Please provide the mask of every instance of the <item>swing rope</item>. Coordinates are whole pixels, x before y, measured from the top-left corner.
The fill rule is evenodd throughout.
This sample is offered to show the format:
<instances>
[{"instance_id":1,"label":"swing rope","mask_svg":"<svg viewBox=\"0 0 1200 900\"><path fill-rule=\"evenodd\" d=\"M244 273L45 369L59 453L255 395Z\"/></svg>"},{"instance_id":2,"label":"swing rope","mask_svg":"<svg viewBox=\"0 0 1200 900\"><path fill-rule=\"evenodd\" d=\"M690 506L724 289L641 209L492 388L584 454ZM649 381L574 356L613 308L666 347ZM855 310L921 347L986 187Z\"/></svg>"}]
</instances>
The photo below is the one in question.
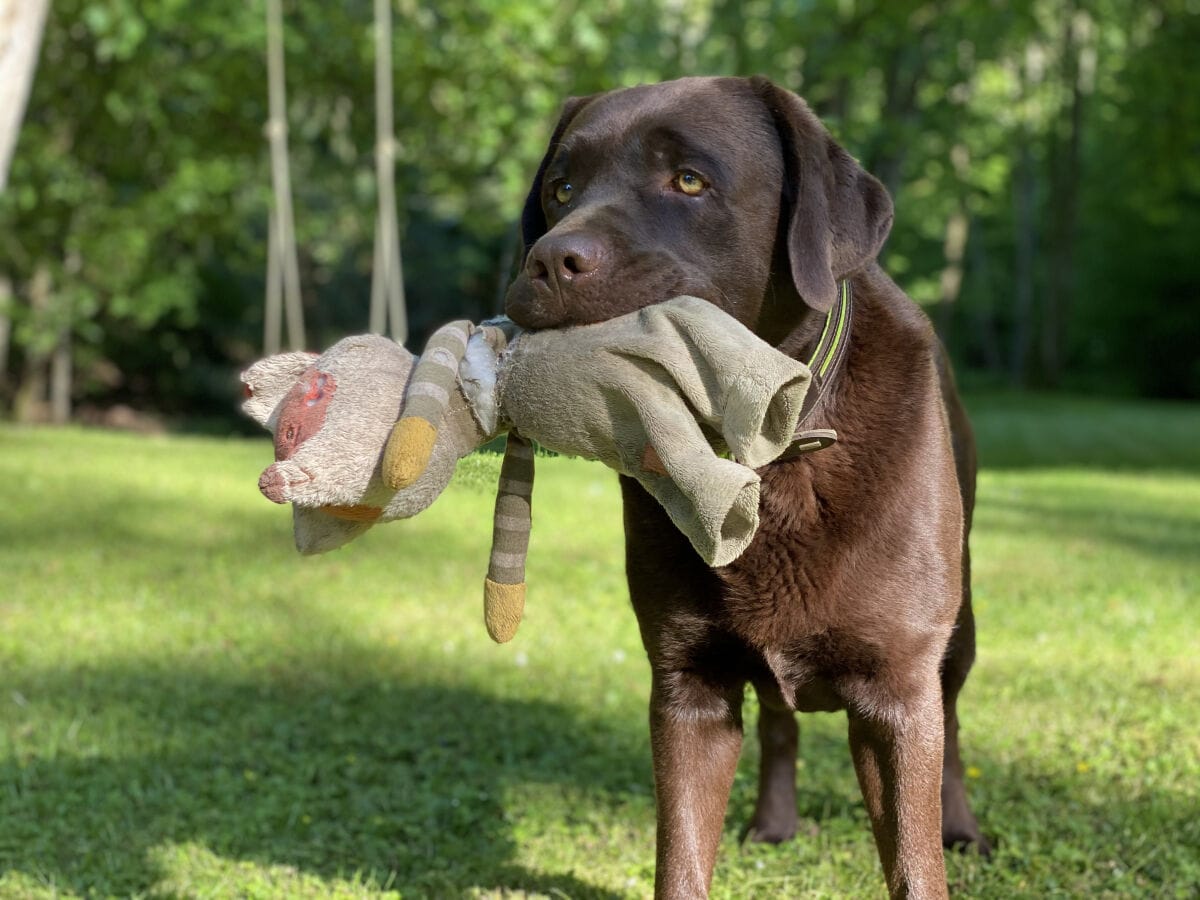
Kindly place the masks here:
<instances>
[{"instance_id":1,"label":"swing rope","mask_svg":"<svg viewBox=\"0 0 1200 900\"><path fill-rule=\"evenodd\" d=\"M306 345L292 202L287 139L285 78L281 0L265 0L267 25L269 100L269 118L264 131L269 141L274 202L270 211L264 325L264 354L278 354L281 343L281 312L286 309L288 346L297 351ZM408 337L395 185L395 162L398 146L394 135L391 0L374 0L375 38L376 173L378 194L369 326L371 333L387 334L402 344Z\"/></svg>"},{"instance_id":2,"label":"swing rope","mask_svg":"<svg viewBox=\"0 0 1200 900\"><path fill-rule=\"evenodd\" d=\"M300 289L300 280L292 204L287 139L285 83L281 0L266 0L269 100L269 117L265 131L269 141L274 201L271 211L268 232L268 263L264 325L264 350L267 355L278 353L280 348L280 305L286 306L288 344L292 350L302 350L306 345Z\"/></svg>"},{"instance_id":3,"label":"swing rope","mask_svg":"<svg viewBox=\"0 0 1200 900\"><path fill-rule=\"evenodd\" d=\"M376 168L378 204L371 298L370 331L379 334L389 333L396 342L403 343L408 338L395 190L395 163L397 144L394 134L393 99L391 0L374 0L376 56L375 76L376 134Z\"/></svg>"}]
</instances>

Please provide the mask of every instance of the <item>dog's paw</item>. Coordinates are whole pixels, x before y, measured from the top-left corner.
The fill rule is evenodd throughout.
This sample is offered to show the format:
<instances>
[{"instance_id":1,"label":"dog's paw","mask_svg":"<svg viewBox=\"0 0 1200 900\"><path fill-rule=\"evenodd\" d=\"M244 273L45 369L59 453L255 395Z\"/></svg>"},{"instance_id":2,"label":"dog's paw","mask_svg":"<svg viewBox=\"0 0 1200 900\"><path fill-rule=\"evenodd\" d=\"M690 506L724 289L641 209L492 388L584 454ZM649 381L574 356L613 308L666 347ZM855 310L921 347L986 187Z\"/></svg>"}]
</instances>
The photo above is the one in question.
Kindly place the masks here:
<instances>
[{"instance_id":1,"label":"dog's paw","mask_svg":"<svg viewBox=\"0 0 1200 900\"><path fill-rule=\"evenodd\" d=\"M814 838L819 832L819 827L811 821L800 822L796 816L778 816L772 817L756 815L743 829L741 835L741 842L776 844L791 840L799 834Z\"/></svg>"},{"instance_id":2,"label":"dog's paw","mask_svg":"<svg viewBox=\"0 0 1200 900\"><path fill-rule=\"evenodd\" d=\"M990 859L992 852L992 846L976 825L972 828L956 828L952 829L944 828L942 838L944 848L966 854L976 854L985 859Z\"/></svg>"}]
</instances>

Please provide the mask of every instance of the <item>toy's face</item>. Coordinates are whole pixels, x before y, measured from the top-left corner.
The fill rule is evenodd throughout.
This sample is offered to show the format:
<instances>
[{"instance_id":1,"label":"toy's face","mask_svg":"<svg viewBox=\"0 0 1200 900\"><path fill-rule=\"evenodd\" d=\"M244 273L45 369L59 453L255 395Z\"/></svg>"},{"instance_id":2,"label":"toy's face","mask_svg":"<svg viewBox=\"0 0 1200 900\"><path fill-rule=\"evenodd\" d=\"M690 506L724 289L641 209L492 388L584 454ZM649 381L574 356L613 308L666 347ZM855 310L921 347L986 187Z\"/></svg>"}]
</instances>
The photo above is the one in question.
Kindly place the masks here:
<instances>
[{"instance_id":1,"label":"toy's face","mask_svg":"<svg viewBox=\"0 0 1200 900\"><path fill-rule=\"evenodd\" d=\"M296 543L304 554L332 550L361 534L376 522L414 516L429 506L449 483L458 455L440 444L419 482L397 492L383 484L380 461L391 430L399 416L414 362L413 354L387 338L369 335L344 338L322 355L289 352L261 360L241 375L247 391L243 410L274 435L275 462L264 470L259 481L260 491L272 501L293 505Z\"/></svg>"},{"instance_id":2,"label":"toy's face","mask_svg":"<svg viewBox=\"0 0 1200 900\"><path fill-rule=\"evenodd\" d=\"M274 410L274 445L276 462L265 470L259 480L259 487L264 496L278 503L309 501L328 514L352 521L373 522L382 515L382 507L359 502L321 503L322 496L336 489L330 484L321 485L320 468L313 465L322 455L337 453L344 456L344 448L317 447L316 455L302 452L304 445L323 431L338 384L336 373L322 369L314 364L306 369ZM364 458L355 478L351 477L342 466L338 466L340 500L353 500L368 493L373 465Z\"/></svg>"},{"instance_id":3,"label":"toy's face","mask_svg":"<svg viewBox=\"0 0 1200 900\"><path fill-rule=\"evenodd\" d=\"M288 460L300 446L323 427L330 402L336 390L336 380L331 373L320 371L315 365L304 372L299 382L292 387L277 409L277 423L274 443L276 461Z\"/></svg>"},{"instance_id":4,"label":"toy's face","mask_svg":"<svg viewBox=\"0 0 1200 900\"><path fill-rule=\"evenodd\" d=\"M273 432L275 462L262 473L259 483L261 492L274 502L327 511L357 521L377 519L391 496L378 477L378 462L392 425L397 419L412 366L411 354L386 338L367 336L342 340L321 357L304 354L286 354L261 361L243 375L247 390L246 410Z\"/></svg>"}]
</instances>

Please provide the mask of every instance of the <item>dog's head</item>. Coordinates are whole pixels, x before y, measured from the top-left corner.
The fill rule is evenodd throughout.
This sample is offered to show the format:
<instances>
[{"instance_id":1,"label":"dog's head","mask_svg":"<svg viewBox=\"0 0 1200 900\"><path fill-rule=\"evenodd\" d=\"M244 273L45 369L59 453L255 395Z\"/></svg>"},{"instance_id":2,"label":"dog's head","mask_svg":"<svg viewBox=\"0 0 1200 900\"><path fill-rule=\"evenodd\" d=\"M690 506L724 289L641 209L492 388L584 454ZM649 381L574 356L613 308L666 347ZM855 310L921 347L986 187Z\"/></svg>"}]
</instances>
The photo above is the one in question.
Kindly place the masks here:
<instances>
[{"instance_id":1,"label":"dog's head","mask_svg":"<svg viewBox=\"0 0 1200 900\"><path fill-rule=\"evenodd\" d=\"M892 224L892 203L885 189L834 141L802 99L762 78L689 78L642 86L567 101L535 177L521 218L526 258L521 272L508 291L505 311L516 323L533 328L602 321L683 293L707 299L764 336L785 333L805 308L827 311L835 300L837 280L862 267L877 254Z\"/></svg>"}]
</instances>

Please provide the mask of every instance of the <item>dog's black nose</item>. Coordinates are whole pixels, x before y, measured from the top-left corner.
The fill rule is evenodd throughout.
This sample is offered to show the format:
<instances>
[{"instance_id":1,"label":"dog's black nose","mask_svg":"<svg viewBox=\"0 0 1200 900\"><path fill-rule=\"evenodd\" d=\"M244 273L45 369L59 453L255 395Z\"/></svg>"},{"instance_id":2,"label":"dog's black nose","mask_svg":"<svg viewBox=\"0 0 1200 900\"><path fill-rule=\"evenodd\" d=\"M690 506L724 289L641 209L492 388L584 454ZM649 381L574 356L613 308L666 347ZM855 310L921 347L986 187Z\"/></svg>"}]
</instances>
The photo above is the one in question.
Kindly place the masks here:
<instances>
[{"instance_id":1,"label":"dog's black nose","mask_svg":"<svg viewBox=\"0 0 1200 900\"><path fill-rule=\"evenodd\" d=\"M582 233L570 233L561 235L548 234L539 240L532 249L526 262L526 273L532 281L541 281L565 286L600 269L607 254L607 248L599 239Z\"/></svg>"}]
</instances>

